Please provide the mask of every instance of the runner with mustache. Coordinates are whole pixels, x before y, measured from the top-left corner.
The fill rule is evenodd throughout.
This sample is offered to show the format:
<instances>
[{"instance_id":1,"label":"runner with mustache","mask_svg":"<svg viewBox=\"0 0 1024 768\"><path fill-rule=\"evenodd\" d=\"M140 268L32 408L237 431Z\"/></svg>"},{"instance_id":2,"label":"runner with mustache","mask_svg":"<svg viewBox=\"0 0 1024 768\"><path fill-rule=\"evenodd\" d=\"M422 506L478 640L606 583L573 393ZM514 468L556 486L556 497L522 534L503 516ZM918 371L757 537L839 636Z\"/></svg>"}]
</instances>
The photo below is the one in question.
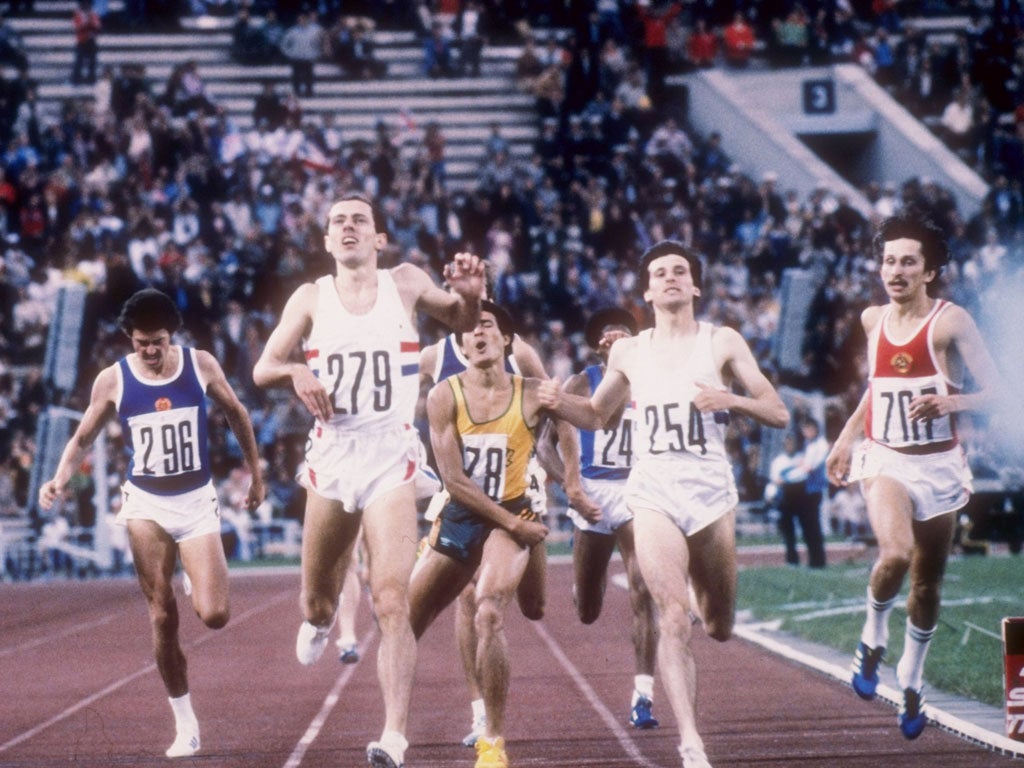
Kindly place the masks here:
<instances>
[{"instance_id":1,"label":"runner with mustache","mask_svg":"<svg viewBox=\"0 0 1024 768\"><path fill-rule=\"evenodd\" d=\"M873 242L889 303L864 309L861 318L868 341L868 389L833 445L825 466L831 482L841 486L860 479L878 549L867 592L867 616L852 666L852 686L861 699L874 699L879 680L878 669L888 643L888 620L905 577L910 574L904 649L895 673L903 694L897 722L906 739L918 738L927 723L923 697L923 668L928 646L937 628L941 584L956 525L957 511L965 505L972 489L970 470L956 433L959 412L980 410L992 405L1005 385L973 319L963 308L936 297L940 273L950 257L943 233L926 219L909 213L883 220ZM970 394L963 389L967 372L975 385ZM854 445L863 435L864 440L854 452Z\"/></svg>"}]
</instances>

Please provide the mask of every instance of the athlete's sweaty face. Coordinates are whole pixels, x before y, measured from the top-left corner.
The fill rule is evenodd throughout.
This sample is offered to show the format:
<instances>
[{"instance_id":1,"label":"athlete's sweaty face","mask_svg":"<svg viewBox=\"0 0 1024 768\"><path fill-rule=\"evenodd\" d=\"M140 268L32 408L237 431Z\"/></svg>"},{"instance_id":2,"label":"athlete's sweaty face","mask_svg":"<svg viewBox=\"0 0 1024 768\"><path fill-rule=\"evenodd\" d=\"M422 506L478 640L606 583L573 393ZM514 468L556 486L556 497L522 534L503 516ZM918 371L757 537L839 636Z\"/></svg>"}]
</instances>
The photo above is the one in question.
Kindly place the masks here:
<instances>
[{"instance_id":1,"label":"athlete's sweaty face","mask_svg":"<svg viewBox=\"0 0 1024 768\"><path fill-rule=\"evenodd\" d=\"M384 247L387 241L386 234L377 232L371 206L362 200L342 200L333 205L328 216L328 226L325 238L325 248L336 259L370 256Z\"/></svg>"},{"instance_id":2,"label":"athlete's sweaty face","mask_svg":"<svg viewBox=\"0 0 1024 768\"><path fill-rule=\"evenodd\" d=\"M935 271L927 269L921 242L907 237L884 242L880 266L880 275L887 293L893 301L907 300L926 290L927 284L935 278Z\"/></svg>"},{"instance_id":3,"label":"athlete's sweaty face","mask_svg":"<svg viewBox=\"0 0 1024 768\"><path fill-rule=\"evenodd\" d=\"M484 363L503 358L508 338L503 334L493 313L482 309L478 323L473 330L463 333L461 337L463 351L467 359L472 363Z\"/></svg>"},{"instance_id":4,"label":"athlete's sweaty face","mask_svg":"<svg viewBox=\"0 0 1024 768\"><path fill-rule=\"evenodd\" d=\"M167 330L145 331L134 329L131 334L131 340L133 349L146 368L154 372L159 372L169 352L171 341L171 335Z\"/></svg>"},{"instance_id":5,"label":"athlete's sweaty face","mask_svg":"<svg viewBox=\"0 0 1024 768\"><path fill-rule=\"evenodd\" d=\"M648 288L644 296L645 300L652 302L659 298L663 301L675 302L687 298L691 299L700 295L700 289L696 287L690 265L684 256L677 254L668 254L652 260L648 266Z\"/></svg>"}]
</instances>

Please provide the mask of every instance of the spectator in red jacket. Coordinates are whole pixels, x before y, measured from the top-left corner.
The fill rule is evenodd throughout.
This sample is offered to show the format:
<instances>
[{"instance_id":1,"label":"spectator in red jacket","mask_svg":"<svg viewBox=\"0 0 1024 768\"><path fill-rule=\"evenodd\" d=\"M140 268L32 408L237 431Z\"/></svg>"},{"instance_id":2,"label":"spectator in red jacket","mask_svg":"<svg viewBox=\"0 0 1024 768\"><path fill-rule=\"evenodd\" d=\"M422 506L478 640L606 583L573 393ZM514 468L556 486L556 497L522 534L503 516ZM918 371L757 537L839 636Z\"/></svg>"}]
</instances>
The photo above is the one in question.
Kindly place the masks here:
<instances>
[{"instance_id":1,"label":"spectator in red jacket","mask_svg":"<svg viewBox=\"0 0 1024 768\"><path fill-rule=\"evenodd\" d=\"M664 88L664 80L669 58L667 35L669 25L682 10L682 3L675 2L655 8L651 6L650 0L638 0L637 13L643 29L643 55L649 95L655 104L660 103Z\"/></svg>"},{"instance_id":2,"label":"spectator in red jacket","mask_svg":"<svg viewBox=\"0 0 1024 768\"><path fill-rule=\"evenodd\" d=\"M686 50L688 62L695 68L709 68L713 66L717 55L718 42L715 36L707 27L706 22L702 19L698 19L693 30L687 39Z\"/></svg>"},{"instance_id":3,"label":"spectator in red jacket","mask_svg":"<svg viewBox=\"0 0 1024 768\"><path fill-rule=\"evenodd\" d=\"M753 28L746 20L741 12L737 12L734 16L733 21L723 30L724 50L725 59L730 65L738 67L747 67L756 44L756 38Z\"/></svg>"}]
</instances>

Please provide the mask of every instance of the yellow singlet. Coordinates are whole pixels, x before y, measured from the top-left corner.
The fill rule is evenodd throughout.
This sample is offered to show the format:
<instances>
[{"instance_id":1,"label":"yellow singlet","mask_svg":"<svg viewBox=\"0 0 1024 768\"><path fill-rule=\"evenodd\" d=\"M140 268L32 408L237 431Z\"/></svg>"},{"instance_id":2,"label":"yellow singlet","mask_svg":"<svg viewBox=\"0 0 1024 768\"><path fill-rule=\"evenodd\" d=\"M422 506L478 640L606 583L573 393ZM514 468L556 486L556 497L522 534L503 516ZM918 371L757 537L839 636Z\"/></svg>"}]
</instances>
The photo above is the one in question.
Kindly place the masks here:
<instances>
[{"instance_id":1,"label":"yellow singlet","mask_svg":"<svg viewBox=\"0 0 1024 768\"><path fill-rule=\"evenodd\" d=\"M467 408L461 380L456 374L447 379L452 389L456 407L456 427L462 441L464 470L490 498L499 503L509 501L525 494L528 485L527 466L534 447L535 437L523 414L523 377L512 375L513 395L505 412L496 418L485 422L474 422Z\"/></svg>"}]
</instances>

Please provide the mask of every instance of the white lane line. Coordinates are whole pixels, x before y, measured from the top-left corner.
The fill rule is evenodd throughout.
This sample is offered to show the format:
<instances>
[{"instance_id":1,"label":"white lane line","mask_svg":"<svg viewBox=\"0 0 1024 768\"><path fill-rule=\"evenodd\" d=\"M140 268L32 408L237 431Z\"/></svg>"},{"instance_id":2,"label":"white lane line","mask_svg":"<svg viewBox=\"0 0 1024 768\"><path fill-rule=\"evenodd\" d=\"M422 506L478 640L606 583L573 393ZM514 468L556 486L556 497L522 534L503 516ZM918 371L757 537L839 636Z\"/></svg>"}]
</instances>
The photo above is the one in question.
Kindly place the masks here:
<instances>
[{"instance_id":1,"label":"white lane line","mask_svg":"<svg viewBox=\"0 0 1024 768\"><path fill-rule=\"evenodd\" d=\"M572 663L562 650L555 639L550 635L541 622L530 622L534 629L548 647L552 654L573 680L577 687L613 734L628 757L634 764L648 768L661 768L661 766L644 757L635 743L616 717L604 704L582 674Z\"/></svg>"},{"instance_id":2,"label":"white lane line","mask_svg":"<svg viewBox=\"0 0 1024 768\"><path fill-rule=\"evenodd\" d=\"M157 669L156 663L150 663L70 706L43 722L17 735L0 746L1 753L30 739L54 725L64 720L136 679ZM257 607L252 608L231 621L224 630L209 630L188 646L190 647L199 645L213 638L222 636L229 631L287 598L293 598L294 590L288 590Z\"/></svg>"},{"instance_id":3,"label":"white lane line","mask_svg":"<svg viewBox=\"0 0 1024 768\"><path fill-rule=\"evenodd\" d=\"M283 768L297 768L301 763L310 745L315 741L328 717L340 699L341 693L351 679L359 665L359 663L346 666L335 682L316 715L286 761ZM367 649L376 638L378 630L375 626L359 645L360 656L365 657Z\"/></svg>"},{"instance_id":4,"label":"white lane line","mask_svg":"<svg viewBox=\"0 0 1024 768\"><path fill-rule=\"evenodd\" d=\"M989 747L995 751L1005 755L1024 756L1024 744L1000 735L961 718L928 702L926 712L928 719L943 729L969 740ZM775 654L818 671L848 685L850 673L849 667L833 663L791 647L761 633L758 625L738 625L734 630L734 635L755 644ZM883 683L877 689L878 698L898 708L902 698L902 691Z\"/></svg>"}]
</instances>

